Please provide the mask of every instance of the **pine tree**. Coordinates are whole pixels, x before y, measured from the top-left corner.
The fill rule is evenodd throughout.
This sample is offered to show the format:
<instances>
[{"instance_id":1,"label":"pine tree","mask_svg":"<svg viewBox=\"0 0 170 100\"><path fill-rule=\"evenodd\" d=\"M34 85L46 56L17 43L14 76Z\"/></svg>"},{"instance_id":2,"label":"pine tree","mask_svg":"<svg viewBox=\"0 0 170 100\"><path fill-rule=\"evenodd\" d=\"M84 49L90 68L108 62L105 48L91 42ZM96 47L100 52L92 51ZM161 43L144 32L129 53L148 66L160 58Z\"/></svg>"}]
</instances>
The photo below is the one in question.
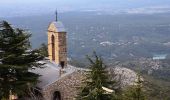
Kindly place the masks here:
<instances>
[{"instance_id":1,"label":"pine tree","mask_svg":"<svg viewBox=\"0 0 170 100\"><path fill-rule=\"evenodd\" d=\"M94 53L94 55L95 59L93 59L89 57L87 57L90 63L89 69L90 70L86 72L86 78L83 82L82 87L79 89L81 90L77 97L78 100L112 100L113 96L114 98L114 93L106 93L106 91L102 88L105 87L109 89L112 89L115 82L110 80L109 77L108 73L106 69L106 67L103 62L101 58L96 55L96 53Z\"/></svg>"},{"instance_id":2,"label":"pine tree","mask_svg":"<svg viewBox=\"0 0 170 100\"><path fill-rule=\"evenodd\" d=\"M10 24L7 23L9 22L4 21L0 23L0 97L7 98L9 97L9 93L11 90L12 94L17 94L18 96L22 95L26 95L30 89L30 88L35 87L36 83L37 85L39 75L34 73L30 72L30 70L37 67L41 67L42 64L38 63L38 61L42 60L44 57L40 55L38 50L31 50L29 39L31 35L29 34L25 31L21 29L17 28L12 28Z\"/></svg>"},{"instance_id":3,"label":"pine tree","mask_svg":"<svg viewBox=\"0 0 170 100\"><path fill-rule=\"evenodd\" d=\"M40 52L43 56L48 57L48 48L46 44L44 43L42 43L40 48L39 49Z\"/></svg>"},{"instance_id":4,"label":"pine tree","mask_svg":"<svg viewBox=\"0 0 170 100\"><path fill-rule=\"evenodd\" d=\"M142 85L143 82L141 78L140 74L137 74L137 79L136 84L130 87L125 91L124 96L124 100L145 100L146 98L145 94L142 87L143 83Z\"/></svg>"}]
</instances>

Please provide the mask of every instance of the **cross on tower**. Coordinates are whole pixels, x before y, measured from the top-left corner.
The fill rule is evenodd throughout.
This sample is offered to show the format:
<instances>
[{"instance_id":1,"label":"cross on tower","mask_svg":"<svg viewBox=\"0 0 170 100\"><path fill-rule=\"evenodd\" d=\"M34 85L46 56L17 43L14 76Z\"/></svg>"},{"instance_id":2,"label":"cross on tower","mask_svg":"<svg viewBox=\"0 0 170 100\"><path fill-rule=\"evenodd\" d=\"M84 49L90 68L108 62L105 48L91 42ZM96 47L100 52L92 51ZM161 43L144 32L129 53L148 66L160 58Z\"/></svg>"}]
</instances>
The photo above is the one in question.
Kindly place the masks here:
<instances>
[{"instance_id":1,"label":"cross on tower","mask_svg":"<svg viewBox=\"0 0 170 100\"><path fill-rule=\"evenodd\" d=\"M57 9L55 13L56 15L56 23L58 20L58 13Z\"/></svg>"}]
</instances>

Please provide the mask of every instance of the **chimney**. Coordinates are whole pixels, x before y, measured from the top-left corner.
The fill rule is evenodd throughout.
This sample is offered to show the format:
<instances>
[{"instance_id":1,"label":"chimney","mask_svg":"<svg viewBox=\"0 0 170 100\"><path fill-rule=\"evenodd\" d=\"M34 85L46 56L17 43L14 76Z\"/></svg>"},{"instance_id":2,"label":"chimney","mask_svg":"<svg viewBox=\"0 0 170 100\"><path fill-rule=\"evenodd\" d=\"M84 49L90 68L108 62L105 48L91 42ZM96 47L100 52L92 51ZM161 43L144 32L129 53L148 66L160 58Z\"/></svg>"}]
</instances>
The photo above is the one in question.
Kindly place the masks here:
<instances>
[{"instance_id":1,"label":"chimney","mask_svg":"<svg viewBox=\"0 0 170 100\"><path fill-rule=\"evenodd\" d=\"M61 76L65 73L67 72L63 69L65 68L60 67L59 72L60 76Z\"/></svg>"}]
</instances>

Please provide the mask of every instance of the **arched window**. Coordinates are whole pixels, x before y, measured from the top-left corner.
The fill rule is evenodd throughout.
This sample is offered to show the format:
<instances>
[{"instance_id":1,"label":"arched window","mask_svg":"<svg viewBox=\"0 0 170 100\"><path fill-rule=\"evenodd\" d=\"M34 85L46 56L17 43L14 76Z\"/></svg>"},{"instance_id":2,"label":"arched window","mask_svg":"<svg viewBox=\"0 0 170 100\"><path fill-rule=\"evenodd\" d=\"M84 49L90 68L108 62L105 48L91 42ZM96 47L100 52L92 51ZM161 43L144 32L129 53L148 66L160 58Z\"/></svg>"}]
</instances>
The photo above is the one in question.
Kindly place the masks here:
<instances>
[{"instance_id":1,"label":"arched window","mask_svg":"<svg viewBox=\"0 0 170 100\"><path fill-rule=\"evenodd\" d=\"M55 61L55 38L53 34L51 37L52 49L52 60Z\"/></svg>"},{"instance_id":2,"label":"arched window","mask_svg":"<svg viewBox=\"0 0 170 100\"><path fill-rule=\"evenodd\" d=\"M53 95L53 100L61 100L61 95L59 91L55 91Z\"/></svg>"}]
</instances>

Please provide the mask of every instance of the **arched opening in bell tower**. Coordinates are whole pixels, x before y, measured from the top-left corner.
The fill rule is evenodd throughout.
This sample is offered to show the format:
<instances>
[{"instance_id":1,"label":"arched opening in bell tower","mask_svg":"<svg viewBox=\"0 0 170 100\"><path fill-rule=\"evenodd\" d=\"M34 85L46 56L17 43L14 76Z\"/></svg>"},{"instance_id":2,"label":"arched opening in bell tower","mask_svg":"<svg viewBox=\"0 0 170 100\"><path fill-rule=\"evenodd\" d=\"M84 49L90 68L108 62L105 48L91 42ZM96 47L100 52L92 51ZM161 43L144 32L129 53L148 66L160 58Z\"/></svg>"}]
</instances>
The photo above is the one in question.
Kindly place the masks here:
<instances>
[{"instance_id":1,"label":"arched opening in bell tower","mask_svg":"<svg viewBox=\"0 0 170 100\"><path fill-rule=\"evenodd\" d=\"M51 37L52 52L52 60L55 61L55 38L53 34Z\"/></svg>"}]
</instances>

